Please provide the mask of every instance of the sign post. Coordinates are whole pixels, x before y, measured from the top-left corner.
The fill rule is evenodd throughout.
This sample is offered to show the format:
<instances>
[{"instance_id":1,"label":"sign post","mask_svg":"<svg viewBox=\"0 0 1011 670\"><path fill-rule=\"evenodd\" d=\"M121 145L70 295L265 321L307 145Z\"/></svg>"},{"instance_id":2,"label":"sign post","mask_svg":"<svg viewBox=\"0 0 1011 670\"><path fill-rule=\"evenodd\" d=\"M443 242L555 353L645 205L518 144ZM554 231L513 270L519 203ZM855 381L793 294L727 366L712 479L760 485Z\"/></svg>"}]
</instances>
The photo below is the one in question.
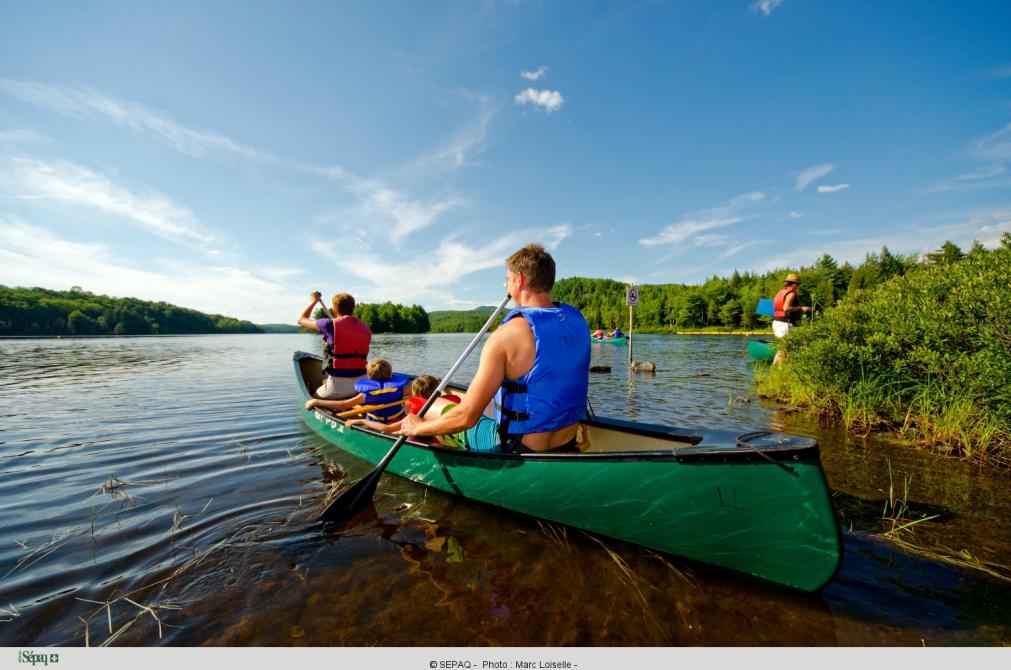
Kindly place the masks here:
<instances>
[{"instance_id":1,"label":"sign post","mask_svg":"<svg viewBox=\"0 0 1011 670\"><path fill-rule=\"evenodd\" d=\"M628 350L629 358L627 359L631 368L633 361L633 308L638 305L639 293L638 288L633 285L629 285L626 289L626 301L629 308L629 322L627 338L628 338Z\"/></svg>"}]
</instances>

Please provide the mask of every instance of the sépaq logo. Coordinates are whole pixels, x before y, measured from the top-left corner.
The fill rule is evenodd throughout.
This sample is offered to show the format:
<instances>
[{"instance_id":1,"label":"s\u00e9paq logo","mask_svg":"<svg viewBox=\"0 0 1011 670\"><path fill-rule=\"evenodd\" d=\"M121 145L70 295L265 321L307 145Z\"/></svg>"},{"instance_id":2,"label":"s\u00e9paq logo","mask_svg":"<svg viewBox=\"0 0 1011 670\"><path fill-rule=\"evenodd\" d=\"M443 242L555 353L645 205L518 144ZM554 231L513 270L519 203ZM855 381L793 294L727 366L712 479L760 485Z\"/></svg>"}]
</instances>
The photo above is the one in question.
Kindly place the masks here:
<instances>
[{"instance_id":1,"label":"s\u00e9paq logo","mask_svg":"<svg viewBox=\"0 0 1011 670\"><path fill-rule=\"evenodd\" d=\"M19 651L18 656L18 662L21 663L31 664L32 666L41 665L48 666L50 663L55 664L59 663L59 653L40 653L29 651Z\"/></svg>"}]
</instances>

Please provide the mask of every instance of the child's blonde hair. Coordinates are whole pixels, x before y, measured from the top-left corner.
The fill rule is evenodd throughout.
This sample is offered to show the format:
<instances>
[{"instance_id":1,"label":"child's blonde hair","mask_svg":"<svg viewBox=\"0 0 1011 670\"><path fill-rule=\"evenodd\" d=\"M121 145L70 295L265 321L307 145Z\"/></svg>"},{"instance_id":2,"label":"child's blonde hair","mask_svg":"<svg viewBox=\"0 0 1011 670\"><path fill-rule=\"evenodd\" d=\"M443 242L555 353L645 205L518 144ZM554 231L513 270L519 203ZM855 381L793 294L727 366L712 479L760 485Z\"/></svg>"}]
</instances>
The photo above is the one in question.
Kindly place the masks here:
<instances>
[{"instance_id":1,"label":"child's blonde hair","mask_svg":"<svg viewBox=\"0 0 1011 670\"><path fill-rule=\"evenodd\" d=\"M413 395L417 397L428 398L434 393L438 386L439 380L431 375L420 375L411 382L411 390Z\"/></svg>"},{"instance_id":2,"label":"child's blonde hair","mask_svg":"<svg viewBox=\"0 0 1011 670\"><path fill-rule=\"evenodd\" d=\"M379 358L372 361L367 364L366 372L369 379L379 381L384 381L392 378L392 365L385 359Z\"/></svg>"}]
</instances>

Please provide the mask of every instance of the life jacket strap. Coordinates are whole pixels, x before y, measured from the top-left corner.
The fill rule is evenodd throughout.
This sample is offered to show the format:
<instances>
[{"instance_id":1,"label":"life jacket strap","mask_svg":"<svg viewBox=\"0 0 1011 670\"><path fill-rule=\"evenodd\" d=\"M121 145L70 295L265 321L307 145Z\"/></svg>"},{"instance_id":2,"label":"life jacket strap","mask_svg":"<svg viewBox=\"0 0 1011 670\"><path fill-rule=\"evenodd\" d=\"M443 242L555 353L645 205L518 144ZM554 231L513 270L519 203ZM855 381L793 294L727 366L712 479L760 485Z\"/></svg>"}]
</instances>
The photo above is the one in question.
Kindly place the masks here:
<instances>
[{"instance_id":1,"label":"life jacket strap","mask_svg":"<svg viewBox=\"0 0 1011 670\"><path fill-rule=\"evenodd\" d=\"M512 380L504 379L501 385L505 392L511 394L528 393L528 388L527 384L517 382Z\"/></svg>"}]
</instances>

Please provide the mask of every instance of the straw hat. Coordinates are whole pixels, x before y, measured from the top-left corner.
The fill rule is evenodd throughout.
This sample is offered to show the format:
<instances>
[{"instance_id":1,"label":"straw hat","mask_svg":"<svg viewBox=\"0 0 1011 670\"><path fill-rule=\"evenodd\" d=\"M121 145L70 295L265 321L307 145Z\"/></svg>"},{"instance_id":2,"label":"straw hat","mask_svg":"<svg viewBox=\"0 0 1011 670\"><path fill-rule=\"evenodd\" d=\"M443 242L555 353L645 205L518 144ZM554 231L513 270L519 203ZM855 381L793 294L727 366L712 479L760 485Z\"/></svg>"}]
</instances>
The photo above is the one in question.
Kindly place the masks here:
<instances>
[{"instance_id":1,"label":"straw hat","mask_svg":"<svg viewBox=\"0 0 1011 670\"><path fill-rule=\"evenodd\" d=\"M784 282L789 282L799 284L800 280L799 276L795 273L789 273L785 278Z\"/></svg>"}]
</instances>

